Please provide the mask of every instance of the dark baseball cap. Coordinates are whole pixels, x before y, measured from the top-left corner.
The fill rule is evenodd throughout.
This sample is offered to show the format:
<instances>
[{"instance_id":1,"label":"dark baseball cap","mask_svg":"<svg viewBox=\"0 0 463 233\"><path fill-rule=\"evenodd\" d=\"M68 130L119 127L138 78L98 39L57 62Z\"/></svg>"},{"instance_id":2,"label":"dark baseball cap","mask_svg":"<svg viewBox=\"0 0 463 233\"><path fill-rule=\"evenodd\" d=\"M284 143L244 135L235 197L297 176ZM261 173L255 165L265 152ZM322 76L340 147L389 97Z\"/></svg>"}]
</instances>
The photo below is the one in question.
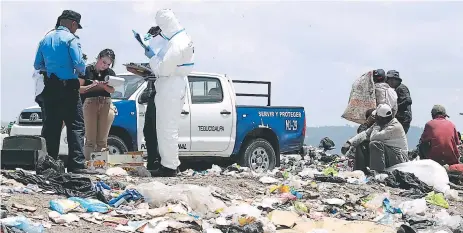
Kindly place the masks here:
<instances>
[{"instance_id":1,"label":"dark baseball cap","mask_svg":"<svg viewBox=\"0 0 463 233\"><path fill-rule=\"evenodd\" d=\"M387 73L387 78L393 78L398 79L402 81L402 78L401 80L400 75L398 71L394 70L389 70Z\"/></svg>"},{"instance_id":2,"label":"dark baseball cap","mask_svg":"<svg viewBox=\"0 0 463 233\"><path fill-rule=\"evenodd\" d=\"M386 75L384 70L382 69L377 69L373 71L373 76L374 80L379 81L381 81L385 79Z\"/></svg>"},{"instance_id":3,"label":"dark baseball cap","mask_svg":"<svg viewBox=\"0 0 463 233\"><path fill-rule=\"evenodd\" d=\"M70 10L64 10L61 15L60 15L58 19L67 19L75 21L78 23L78 28L81 29L82 29L82 27L80 23L81 17L82 16L78 13L74 11Z\"/></svg>"},{"instance_id":4,"label":"dark baseball cap","mask_svg":"<svg viewBox=\"0 0 463 233\"><path fill-rule=\"evenodd\" d=\"M440 105L434 105L431 111L431 114L434 116L439 115L443 115L445 117L449 117L446 112L446 110L444 106Z\"/></svg>"}]
</instances>

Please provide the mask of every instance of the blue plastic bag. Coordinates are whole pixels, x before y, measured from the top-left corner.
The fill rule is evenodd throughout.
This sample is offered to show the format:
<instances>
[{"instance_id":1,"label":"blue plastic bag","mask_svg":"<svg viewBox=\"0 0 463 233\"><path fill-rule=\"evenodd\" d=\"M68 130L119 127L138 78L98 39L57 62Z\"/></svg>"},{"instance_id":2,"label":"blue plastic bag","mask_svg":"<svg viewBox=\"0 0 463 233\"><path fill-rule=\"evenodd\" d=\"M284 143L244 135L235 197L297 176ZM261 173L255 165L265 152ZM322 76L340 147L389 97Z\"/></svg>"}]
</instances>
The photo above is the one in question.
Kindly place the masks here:
<instances>
[{"instance_id":1,"label":"blue plastic bag","mask_svg":"<svg viewBox=\"0 0 463 233\"><path fill-rule=\"evenodd\" d=\"M54 199L56 200L52 200L48 203L50 204L50 209L55 211L61 214L65 214L79 207L80 205L78 202L67 199Z\"/></svg>"},{"instance_id":2,"label":"blue plastic bag","mask_svg":"<svg viewBox=\"0 0 463 233\"><path fill-rule=\"evenodd\" d=\"M71 200L76 202L80 204L80 206L88 212L93 212L106 213L110 211L111 209L112 208L108 205L98 200L94 199L85 199L77 197L72 197L67 200Z\"/></svg>"},{"instance_id":3,"label":"blue plastic bag","mask_svg":"<svg viewBox=\"0 0 463 233\"><path fill-rule=\"evenodd\" d=\"M43 233L44 231L44 226L41 224L32 222L32 221L21 215L20 216L12 217L1 219L1 223L7 226L16 228L17 229L21 230L28 233Z\"/></svg>"},{"instance_id":4,"label":"blue plastic bag","mask_svg":"<svg viewBox=\"0 0 463 233\"><path fill-rule=\"evenodd\" d=\"M136 190L132 189L128 189L117 197L110 200L108 204L112 206L116 206L114 205L123 198L127 201L136 201L144 197Z\"/></svg>"}]
</instances>

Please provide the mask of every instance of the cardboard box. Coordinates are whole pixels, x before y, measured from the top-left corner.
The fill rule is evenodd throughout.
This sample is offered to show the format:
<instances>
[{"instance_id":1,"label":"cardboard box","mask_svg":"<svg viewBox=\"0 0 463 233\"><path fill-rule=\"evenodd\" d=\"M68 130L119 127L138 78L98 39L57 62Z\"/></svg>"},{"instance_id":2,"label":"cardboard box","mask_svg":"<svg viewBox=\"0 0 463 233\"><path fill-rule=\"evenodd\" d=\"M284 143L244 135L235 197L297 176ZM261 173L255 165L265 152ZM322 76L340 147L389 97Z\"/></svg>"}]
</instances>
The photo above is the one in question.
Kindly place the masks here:
<instances>
[{"instance_id":1,"label":"cardboard box","mask_svg":"<svg viewBox=\"0 0 463 233\"><path fill-rule=\"evenodd\" d=\"M112 154L108 155L108 160L107 160L110 165L113 166L121 164L143 164L144 162L143 156L143 152L128 152L125 154Z\"/></svg>"},{"instance_id":2,"label":"cardboard box","mask_svg":"<svg viewBox=\"0 0 463 233\"><path fill-rule=\"evenodd\" d=\"M103 151L105 152L92 152L90 156L90 161L87 161L87 168L90 169L107 169L108 167L108 160L109 152L107 151Z\"/></svg>"}]
</instances>

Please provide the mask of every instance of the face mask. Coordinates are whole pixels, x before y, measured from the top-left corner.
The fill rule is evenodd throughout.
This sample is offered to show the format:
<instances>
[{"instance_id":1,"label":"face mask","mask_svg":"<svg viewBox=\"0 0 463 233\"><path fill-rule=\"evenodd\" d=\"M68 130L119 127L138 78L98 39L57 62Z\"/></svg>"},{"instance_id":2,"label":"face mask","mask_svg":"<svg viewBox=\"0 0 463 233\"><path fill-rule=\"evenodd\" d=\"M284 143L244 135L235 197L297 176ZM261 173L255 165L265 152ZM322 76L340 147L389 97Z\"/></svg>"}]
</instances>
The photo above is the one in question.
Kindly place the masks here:
<instances>
[{"instance_id":1,"label":"face mask","mask_svg":"<svg viewBox=\"0 0 463 233\"><path fill-rule=\"evenodd\" d=\"M388 117L381 117L377 116L376 119L377 124L381 126L385 126L387 124L392 120L392 116Z\"/></svg>"}]
</instances>

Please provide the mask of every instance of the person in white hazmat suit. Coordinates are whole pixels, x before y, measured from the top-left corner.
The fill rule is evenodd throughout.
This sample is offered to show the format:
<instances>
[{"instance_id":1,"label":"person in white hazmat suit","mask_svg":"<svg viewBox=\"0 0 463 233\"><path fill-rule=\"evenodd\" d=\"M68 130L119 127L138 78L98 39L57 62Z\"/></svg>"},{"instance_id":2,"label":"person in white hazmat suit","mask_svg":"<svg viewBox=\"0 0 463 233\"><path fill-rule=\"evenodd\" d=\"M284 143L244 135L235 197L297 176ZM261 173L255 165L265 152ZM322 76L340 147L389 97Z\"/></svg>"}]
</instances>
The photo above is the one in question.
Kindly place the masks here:
<instances>
[{"instance_id":1,"label":"person in white hazmat suit","mask_svg":"<svg viewBox=\"0 0 463 233\"><path fill-rule=\"evenodd\" d=\"M194 63L194 49L192 41L170 8L156 12L156 23L161 30L159 35L153 37L150 41L150 45L144 54L150 58L150 67L157 78L155 82L155 89L156 93L154 99L156 110L156 129L158 144L158 148L161 159L160 166L155 170L151 170L152 176L157 177L161 177L176 176L178 167L180 163L178 152L178 140L179 124L186 91L187 76L192 70Z\"/></svg>"}]
</instances>

